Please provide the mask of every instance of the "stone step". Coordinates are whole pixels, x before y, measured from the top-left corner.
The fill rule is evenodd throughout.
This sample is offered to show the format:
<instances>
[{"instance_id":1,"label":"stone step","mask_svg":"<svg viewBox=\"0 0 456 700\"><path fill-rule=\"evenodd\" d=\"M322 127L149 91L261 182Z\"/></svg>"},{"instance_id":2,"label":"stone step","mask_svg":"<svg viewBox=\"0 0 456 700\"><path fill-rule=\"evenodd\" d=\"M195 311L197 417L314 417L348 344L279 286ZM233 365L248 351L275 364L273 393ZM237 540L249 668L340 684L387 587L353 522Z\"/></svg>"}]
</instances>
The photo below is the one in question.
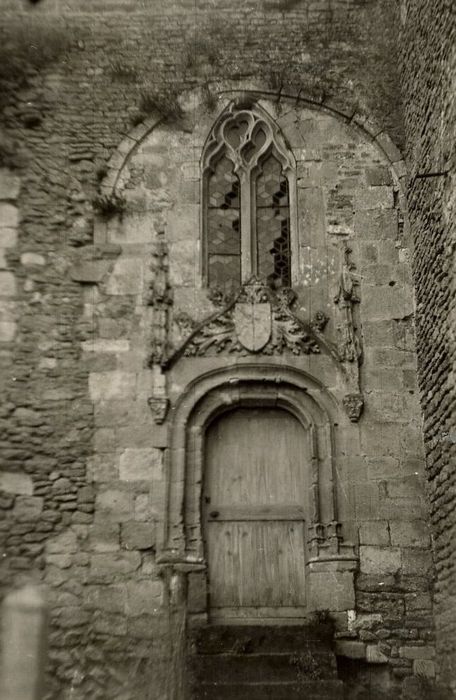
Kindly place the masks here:
<instances>
[{"instance_id":1,"label":"stone step","mask_svg":"<svg viewBox=\"0 0 456 700\"><path fill-rule=\"evenodd\" d=\"M337 679L337 670L335 657L332 652L325 650L307 650L290 653L270 653L201 655L196 655L188 659L191 670L191 675L196 682L224 683L228 678L231 683L279 682L326 679Z\"/></svg>"},{"instance_id":2,"label":"stone step","mask_svg":"<svg viewBox=\"0 0 456 700\"><path fill-rule=\"evenodd\" d=\"M318 681L306 681L299 683L260 683L218 684L203 683L193 690L192 700L343 700L343 683L339 680L320 680Z\"/></svg>"},{"instance_id":3,"label":"stone step","mask_svg":"<svg viewBox=\"0 0 456 700\"><path fill-rule=\"evenodd\" d=\"M322 648L330 649L334 630L330 624L308 624L304 625L289 626L235 625L212 625L193 628L189 633L189 648L192 653L205 654L236 653L253 653L296 652L303 650Z\"/></svg>"}]
</instances>

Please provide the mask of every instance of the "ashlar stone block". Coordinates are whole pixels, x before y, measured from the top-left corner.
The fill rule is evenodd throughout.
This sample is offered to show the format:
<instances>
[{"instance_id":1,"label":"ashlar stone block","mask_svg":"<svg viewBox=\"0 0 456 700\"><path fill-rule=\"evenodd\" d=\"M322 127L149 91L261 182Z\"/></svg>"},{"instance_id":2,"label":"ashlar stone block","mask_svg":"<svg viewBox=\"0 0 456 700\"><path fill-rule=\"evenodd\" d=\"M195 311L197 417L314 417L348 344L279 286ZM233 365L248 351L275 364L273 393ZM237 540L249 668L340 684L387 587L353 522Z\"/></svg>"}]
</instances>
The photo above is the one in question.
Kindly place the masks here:
<instances>
[{"instance_id":1,"label":"ashlar stone block","mask_svg":"<svg viewBox=\"0 0 456 700\"><path fill-rule=\"evenodd\" d=\"M379 575L386 574L393 574L401 568L401 550L398 548L374 546L360 546L360 569L362 573Z\"/></svg>"},{"instance_id":2,"label":"ashlar stone block","mask_svg":"<svg viewBox=\"0 0 456 700\"><path fill-rule=\"evenodd\" d=\"M379 664L388 663L388 658L380 649L377 645L372 645L368 644L366 648L366 659L368 663L374 663Z\"/></svg>"},{"instance_id":3,"label":"ashlar stone block","mask_svg":"<svg viewBox=\"0 0 456 700\"><path fill-rule=\"evenodd\" d=\"M434 661L422 659L415 659L413 662L413 671L415 675L424 676L428 678L434 678L436 674L436 665Z\"/></svg>"},{"instance_id":4,"label":"ashlar stone block","mask_svg":"<svg viewBox=\"0 0 456 700\"><path fill-rule=\"evenodd\" d=\"M399 648L399 655L401 658L414 659L425 659L430 660L435 658L435 648L428 646L404 646Z\"/></svg>"},{"instance_id":5,"label":"ashlar stone block","mask_svg":"<svg viewBox=\"0 0 456 700\"><path fill-rule=\"evenodd\" d=\"M106 577L110 579L117 575L122 576L127 574L131 574L139 568L141 562L141 558L139 552L132 552L120 551L122 552L102 553L92 555L90 566L90 572L91 578Z\"/></svg>"},{"instance_id":6,"label":"ashlar stone block","mask_svg":"<svg viewBox=\"0 0 456 700\"><path fill-rule=\"evenodd\" d=\"M17 228L19 221L19 212L18 208L10 204L6 203L0 203L0 228L6 227L7 228Z\"/></svg>"},{"instance_id":7,"label":"ashlar stone block","mask_svg":"<svg viewBox=\"0 0 456 700\"><path fill-rule=\"evenodd\" d=\"M355 599L353 575L352 571L325 571L323 572L311 572L309 575L309 585L310 607L314 610L322 610L341 611L353 609L355 606ZM331 581L331 585L328 585L328 581Z\"/></svg>"},{"instance_id":8,"label":"ashlar stone block","mask_svg":"<svg viewBox=\"0 0 456 700\"><path fill-rule=\"evenodd\" d=\"M122 524L121 529L121 541L123 546L128 550L140 550L151 549L155 544L155 523L151 522L147 523L134 521L130 521Z\"/></svg>"},{"instance_id":9,"label":"ashlar stone block","mask_svg":"<svg viewBox=\"0 0 456 700\"><path fill-rule=\"evenodd\" d=\"M42 497L34 496L18 496L15 501L14 510L14 514L18 521L33 519L38 519L43 509L44 500Z\"/></svg>"},{"instance_id":10,"label":"ashlar stone block","mask_svg":"<svg viewBox=\"0 0 456 700\"><path fill-rule=\"evenodd\" d=\"M89 388L90 398L94 401L103 401L123 398L123 400L134 397L136 392L136 373L128 372L112 371L114 372L98 372L90 373L89 378Z\"/></svg>"},{"instance_id":11,"label":"ashlar stone block","mask_svg":"<svg viewBox=\"0 0 456 700\"><path fill-rule=\"evenodd\" d=\"M89 530L89 545L91 550L95 552L107 552L118 551L120 548L120 527L118 523L110 521L109 519L101 518L92 525Z\"/></svg>"},{"instance_id":12,"label":"ashlar stone block","mask_svg":"<svg viewBox=\"0 0 456 700\"><path fill-rule=\"evenodd\" d=\"M335 652L337 656L343 656L348 658L357 659L364 659L366 655L366 644L363 642L348 640L336 640L335 647Z\"/></svg>"},{"instance_id":13,"label":"ashlar stone block","mask_svg":"<svg viewBox=\"0 0 456 700\"><path fill-rule=\"evenodd\" d=\"M412 290L407 286L400 287L396 284L393 288L388 285L382 285L380 286L364 286L363 291L363 313L369 321L376 321L389 320L395 318L402 318L414 313Z\"/></svg>"},{"instance_id":14,"label":"ashlar stone block","mask_svg":"<svg viewBox=\"0 0 456 700\"><path fill-rule=\"evenodd\" d=\"M68 529L46 543L46 552L49 554L70 554L75 553L79 550L76 533L72 529Z\"/></svg>"},{"instance_id":15,"label":"ashlar stone block","mask_svg":"<svg viewBox=\"0 0 456 700\"><path fill-rule=\"evenodd\" d=\"M394 207L393 191L391 187L387 186L375 186L358 190L355 200L357 210L390 209Z\"/></svg>"},{"instance_id":16,"label":"ashlar stone block","mask_svg":"<svg viewBox=\"0 0 456 700\"><path fill-rule=\"evenodd\" d=\"M33 484L32 479L29 475L15 472L0 472L0 490L4 491L8 493L13 493L28 496L32 496L33 492Z\"/></svg>"},{"instance_id":17,"label":"ashlar stone block","mask_svg":"<svg viewBox=\"0 0 456 700\"><path fill-rule=\"evenodd\" d=\"M18 236L16 228L10 227L0 227L0 246L4 248L14 247L17 243L17 238Z\"/></svg>"},{"instance_id":18,"label":"ashlar stone block","mask_svg":"<svg viewBox=\"0 0 456 700\"><path fill-rule=\"evenodd\" d=\"M361 545L373 545L386 546L390 544L390 538L388 526L388 522L377 520L374 521L362 523L359 528L359 540Z\"/></svg>"},{"instance_id":19,"label":"ashlar stone block","mask_svg":"<svg viewBox=\"0 0 456 700\"><path fill-rule=\"evenodd\" d=\"M127 590L127 597L126 610L127 614L134 616L139 615L157 613L160 606L163 590L163 586L161 581L142 580L138 581L129 581L126 586Z\"/></svg>"},{"instance_id":20,"label":"ashlar stone block","mask_svg":"<svg viewBox=\"0 0 456 700\"><path fill-rule=\"evenodd\" d=\"M108 515L112 522L122 522L131 519L131 515L133 511L133 494L129 492L114 488L108 488L98 494L96 500L96 512L104 511Z\"/></svg>"},{"instance_id":21,"label":"ashlar stone block","mask_svg":"<svg viewBox=\"0 0 456 700\"><path fill-rule=\"evenodd\" d=\"M6 297L10 297L16 295L16 281L13 273L6 271L0 271L0 296Z\"/></svg>"},{"instance_id":22,"label":"ashlar stone block","mask_svg":"<svg viewBox=\"0 0 456 700\"><path fill-rule=\"evenodd\" d=\"M0 168L0 200L14 200L18 197L20 189L20 177L12 173L9 169L5 168Z\"/></svg>"},{"instance_id":23,"label":"ashlar stone block","mask_svg":"<svg viewBox=\"0 0 456 700\"><path fill-rule=\"evenodd\" d=\"M161 478L162 474L162 451L154 448L126 448L120 457L119 472L119 479L125 481L150 480L157 480Z\"/></svg>"},{"instance_id":24,"label":"ashlar stone block","mask_svg":"<svg viewBox=\"0 0 456 700\"><path fill-rule=\"evenodd\" d=\"M143 288L143 259L134 257L126 258L119 257L115 262L113 271L110 276L106 284L106 293L110 295L132 295L139 294Z\"/></svg>"}]
</instances>

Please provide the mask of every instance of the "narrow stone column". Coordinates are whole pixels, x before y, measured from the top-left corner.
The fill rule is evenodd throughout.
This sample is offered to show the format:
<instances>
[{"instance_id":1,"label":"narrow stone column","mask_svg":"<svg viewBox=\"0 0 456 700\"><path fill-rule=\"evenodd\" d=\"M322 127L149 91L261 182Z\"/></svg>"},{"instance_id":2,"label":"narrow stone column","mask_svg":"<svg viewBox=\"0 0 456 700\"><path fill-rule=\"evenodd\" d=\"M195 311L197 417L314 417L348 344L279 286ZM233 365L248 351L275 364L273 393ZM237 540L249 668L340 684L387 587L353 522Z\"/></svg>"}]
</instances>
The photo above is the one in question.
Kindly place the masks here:
<instances>
[{"instance_id":1,"label":"narrow stone column","mask_svg":"<svg viewBox=\"0 0 456 700\"><path fill-rule=\"evenodd\" d=\"M2 608L2 647L0 687L0 700L41 700L43 696L43 684L47 642L47 608L44 596L40 588L36 586L29 585L6 596Z\"/></svg>"}]
</instances>

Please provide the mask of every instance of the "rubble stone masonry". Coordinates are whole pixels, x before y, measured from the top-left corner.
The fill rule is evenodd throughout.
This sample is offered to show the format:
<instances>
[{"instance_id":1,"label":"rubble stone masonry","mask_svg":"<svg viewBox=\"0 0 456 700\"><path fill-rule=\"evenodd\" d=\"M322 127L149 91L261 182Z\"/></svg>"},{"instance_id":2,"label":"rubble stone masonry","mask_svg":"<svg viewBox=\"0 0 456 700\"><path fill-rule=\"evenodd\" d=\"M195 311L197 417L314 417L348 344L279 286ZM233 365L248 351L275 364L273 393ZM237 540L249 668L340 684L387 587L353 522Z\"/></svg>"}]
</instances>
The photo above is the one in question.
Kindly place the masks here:
<instances>
[{"instance_id":1,"label":"rubble stone masonry","mask_svg":"<svg viewBox=\"0 0 456 700\"><path fill-rule=\"evenodd\" d=\"M455 388L454 255L455 243L455 138L456 116L455 85L456 63L456 16L454 4L450 2L412 2L402 2L401 57L408 174L408 204L415 249L413 263L417 308L417 344L420 388L424 417L424 434L427 462L427 476L437 573L435 597L439 655L442 672L455 688L456 648L456 481Z\"/></svg>"}]
</instances>

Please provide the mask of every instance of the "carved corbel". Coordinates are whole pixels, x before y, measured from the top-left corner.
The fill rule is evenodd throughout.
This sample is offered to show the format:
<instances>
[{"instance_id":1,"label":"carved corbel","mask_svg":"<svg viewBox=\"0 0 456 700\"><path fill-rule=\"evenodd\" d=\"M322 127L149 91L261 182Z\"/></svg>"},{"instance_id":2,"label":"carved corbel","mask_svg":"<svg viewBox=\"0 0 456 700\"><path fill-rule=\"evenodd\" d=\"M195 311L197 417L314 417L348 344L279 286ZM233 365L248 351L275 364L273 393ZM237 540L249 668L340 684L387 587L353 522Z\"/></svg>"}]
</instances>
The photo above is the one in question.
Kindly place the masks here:
<instances>
[{"instance_id":1,"label":"carved corbel","mask_svg":"<svg viewBox=\"0 0 456 700\"><path fill-rule=\"evenodd\" d=\"M361 394L347 394L343 399L343 404L346 412L351 422L357 422L359 419L362 413L364 405L364 400Z\"/></svg>"},{"instance_id":2,"label":"carved corbel","mask_svg":"<svg viewBox=\"0 0 456 700\"><path fill-rule=\"evenodd\" d=\"M154 421L157 425L161 425L165 421L169 407L169 401L167 397L163 396L152 396L148 398L148 404L151 410L153 417Z\"/></svg>"}]
</instances>

